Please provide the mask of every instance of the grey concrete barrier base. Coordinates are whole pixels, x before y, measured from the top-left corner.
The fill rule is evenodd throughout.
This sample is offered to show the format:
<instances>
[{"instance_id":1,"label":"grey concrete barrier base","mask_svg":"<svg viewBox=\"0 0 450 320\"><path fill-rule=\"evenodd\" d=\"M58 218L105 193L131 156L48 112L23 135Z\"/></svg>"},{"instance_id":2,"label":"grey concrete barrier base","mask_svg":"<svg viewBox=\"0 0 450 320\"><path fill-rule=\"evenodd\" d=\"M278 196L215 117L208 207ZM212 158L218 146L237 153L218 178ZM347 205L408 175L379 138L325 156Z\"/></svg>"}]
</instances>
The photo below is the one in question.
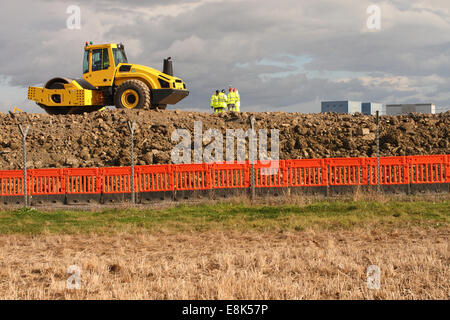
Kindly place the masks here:
<instances>
[{"instance_id":1,"label":"grey concrete barrier base","mask_svg":"<svg viewBox=\"0 0 450 320\"><path fill-rule=\"evenodd\" d=\"M449 193L450 191L450 183L436 183L432 184L411 184L411 193L414 194L435 193Z\"/></svg>"},{"instance_id":2,"label":"grey concrete barrier base","mask_svg":"<svg viewBox=\"0 0 450 320\"><path fill-rule=\"evenodd\" d=\"M410 185L408 184L401 184L397 185L384 185L380 186L380 190L384 193L393 194L409 194L410 192ZM368 191L372 192L376 192L377 190L377 186L369 186Z\"/></svg>"},{"instance_id":3,"label":"grey concrete barrier base","mask_svg":"<svg viewBox=\"0 0 450 320\"><path fill-rule=\"evenodd\" d=\"M41 205L62 204L66 204L66 197L63 193L62 195L35 195L31 196L29 203L34 206L37 205Z\"/></svg>"},{"instance_id":4,"label":"grey concrete barrier base","mask_svg":"<svg viewBox=\"0 0 450 320\"><path fill-rule=\"evenodd\" d=\"M216 189L211 189L208 195L208 198L212 200L223 200L231 198L242 197L248 197L249 195L249 189L247 188L220 188Z\"/></svg>"},{"instance_id":5,"label":"grey concrete barrier base","mask_svg":"<svg viewBox=\"0 0 450 320\"><path fill-rule=\"evenodd\" d=\"M357 192L357 190L361 190L361 186L329 186L328 189L328 195L331 196L339 196L353 194Z\"/></svg>"},{"instance_id":6,"label":"grey concrete barrier base","mask_svg":"<svg viewBox=\"0 0 450 320\"><path fill-rule=\"evenodd\" d=\"M327 186L310 186L306 187L302 186L303 187L290 187L290 194L294 196L299 196L303 195L308 196L327 196L329 191Z\"/></svg>"},{"instance_id":7,"label":"grey concrete barrier base","mask_svg":"<svg viewBox=\"0 0 450 320\"><path fill-rule=\"evenodd\" d=\"M131 203L131 193L114 193L110 194L104 193L101 197L101 203L105 204L124 203Z\"/></svg>"},{"instance_id":8,"label":"grey concrete barrier base","mask_svg":"<svg viewBox=\"0 0 450 320\"><path fill-rule=\"evenodd\" d=\"M0 205L24 205L24 196L0 196Z\"/></svg>"},{"instance_id":9,"label":"grey concrete barrier base","mask_svg":"<svg viewBox=\"0 0 450 320\"><path fill-rule=\"evenodd\" d=\"M167 200L173 200L173 192L171 191L160 191L156 192L141 192L136 194L137 203L143 203L141 204L157 202Z\"/></svg>"},{"instance_id":10,"label":"grey concrete barrier base","mask_svg":"<svg viewBox=\"0 0 450 320\"><path fill-rule=\"evenodd\" d=\"M208 198L210 193L210 190L176 190L174 193L173 199L176 201L203 199Z\"/></svg>"},{"instance_id":11,"label":"grey concrete barrier base","mask_svg":"<svg viewBox=\"0 0 450 320\"><path fill-rule=\"evenodd\" d=\"M289 188L285 187L263 187L259 188L255 188L255 196L261 197L270 196L276 197L287 196L289 195Z\"/></svg>"},{"instance_id":12,"label":"grey concrete barrier base","mask_svg":"<svg viewBox=\"0 0 450 320\"><path fill-rule=\"evenodd\" d=\"M248 197L249 195L249 188L219 188L217 189L195 190L179 190L175 191L173 196L174 200L179 201L187 200L204 199L218 200L227 199L235 197L243 197L241 196Z\"/></svg>"},{"instance_id":13,"label":"grey concrete barrier base","mask_svg":"<svg viewBox=\"0 0 450 320\"><path fill-rule=\"evenodd\" d=\"M101 194L67 194L66 197L66 204L89 204L94 203L98 204L102 203L101 200Z\"/></svg>"},{"instance_id":14,"label":"grey concrete barrier base","mask_svg":"<svg viewBox=\"0 0 450 320\"><path fill-rule=\"evenodd\" d=\"M329 196L336 196L354 194L359 192L363 194L372 193L377 193L377 185L353 185L351 186L329 186ZM398 185L384 185L380 186L380 191L384 193L398 194L402 193L407 194L409 193L409 188L407 184L400 184Z\"/></svg>"}]
</instances>

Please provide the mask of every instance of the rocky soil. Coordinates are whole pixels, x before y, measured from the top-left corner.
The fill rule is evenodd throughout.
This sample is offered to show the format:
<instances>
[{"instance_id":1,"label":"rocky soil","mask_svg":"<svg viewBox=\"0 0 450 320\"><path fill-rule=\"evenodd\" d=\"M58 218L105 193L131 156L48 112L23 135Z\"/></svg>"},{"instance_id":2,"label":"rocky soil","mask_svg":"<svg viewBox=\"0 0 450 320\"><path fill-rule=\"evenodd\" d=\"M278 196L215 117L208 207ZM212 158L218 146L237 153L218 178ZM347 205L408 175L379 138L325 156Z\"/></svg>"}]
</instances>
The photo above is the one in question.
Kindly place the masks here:
<instances>
[{"instance_id":1,"label":"rocky soil","mask_svg":"<svg viewBox=\"0 0 450 320\"><path fill-rule=\"evenodd\" d=\"M45 114L0 114L0 170L22 168L22 137L16 124L31 125L27 140L28 160L29 168L119 166L129 165L129 131L126 120L135 120L137 124L135 135L135 152L138 165L171 163L171 150L178 142L171 142L171 134L176 129L186 129L193 133L194 121L203 121L203 132L211 128L219 129L225 134L226 129L250 129L250 116L255 118L255 129L280 129L280 159L289 159L337 157L361 157L374 156L376 148L375 139L376 128L374 117L360 115L283 113L228 113L217 115L205 113L179 111L115 110L106 110L89 114L61 116L53 116ZM402 116L382 116L380 123L380 146L381 156L450 154L450 112L435 115L423 114L413 114Z\"/></svg>"}]
</instances>

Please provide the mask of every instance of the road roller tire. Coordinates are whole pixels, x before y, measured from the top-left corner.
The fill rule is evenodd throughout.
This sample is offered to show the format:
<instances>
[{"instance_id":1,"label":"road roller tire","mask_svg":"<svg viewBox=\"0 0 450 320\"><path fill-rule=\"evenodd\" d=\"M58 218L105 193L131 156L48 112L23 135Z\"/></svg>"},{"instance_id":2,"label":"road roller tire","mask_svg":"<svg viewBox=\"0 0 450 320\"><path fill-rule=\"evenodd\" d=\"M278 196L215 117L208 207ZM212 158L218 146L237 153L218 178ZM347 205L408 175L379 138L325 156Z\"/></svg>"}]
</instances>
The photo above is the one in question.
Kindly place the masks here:
<instances>
[{"instance_id":1,"label":"road roller tire","mask_svg":"<svg viewBox=\"0 0 450 320\"><path fill-rule=\"evenodd\" d=\"M118 87L115 92L114 97L114 103L116 108L137 109L150 109L151 104L150 99L150 91L147 85L143 82L139 80L127 80Z\"/></svg>"}]
</instances>

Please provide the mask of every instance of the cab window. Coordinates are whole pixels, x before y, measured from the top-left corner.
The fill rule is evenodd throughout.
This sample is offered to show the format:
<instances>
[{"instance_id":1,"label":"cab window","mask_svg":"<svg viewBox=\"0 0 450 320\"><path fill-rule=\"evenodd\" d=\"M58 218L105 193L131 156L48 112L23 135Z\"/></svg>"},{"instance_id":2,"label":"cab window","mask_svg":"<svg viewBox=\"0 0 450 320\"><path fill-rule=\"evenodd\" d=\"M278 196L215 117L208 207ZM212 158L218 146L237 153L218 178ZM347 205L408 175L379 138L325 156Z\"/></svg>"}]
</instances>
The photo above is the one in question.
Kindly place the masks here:
<instances>
[{"instance_id":1,"label":"cab window","mask_svg":"<svg viewBox=\"0 0 450 320\"><path fill-rule=\"evenodd\" d=\"M126 55L124 50L123 49L113 48L113 53L116 67L119 63L128 63Z\"/></svg>"},{"instance_id":2,"label":"cab window","mask_svg":"<svg viewBox=\"0 0 450 320\"><path fill-rule=\"evenodd\" d=\"M83 74L88 73L89 71L89 51L86 50L84 53L83 64Z\"/></svg>"},{"instance_id":3,"label":"cab window","mask_svg":"<svg viewBox=\"0 0 450 320\"><path fill-rule=\"evenodd\" d=\"M96 49L92 51L92 71L94 71L105 70L109 68L109 64L108 49L104 48L106 49Z\"/></svg>"}]
</instances>

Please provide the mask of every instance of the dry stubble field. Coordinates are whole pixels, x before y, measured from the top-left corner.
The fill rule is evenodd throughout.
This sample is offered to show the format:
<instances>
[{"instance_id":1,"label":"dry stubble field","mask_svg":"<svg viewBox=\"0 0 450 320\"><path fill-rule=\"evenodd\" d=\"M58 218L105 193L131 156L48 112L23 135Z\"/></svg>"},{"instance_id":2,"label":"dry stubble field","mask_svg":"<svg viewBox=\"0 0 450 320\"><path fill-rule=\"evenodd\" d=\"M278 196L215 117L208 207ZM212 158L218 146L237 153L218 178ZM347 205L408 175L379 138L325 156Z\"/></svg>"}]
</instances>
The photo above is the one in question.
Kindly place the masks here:
<instances>
[{"instance_id":1,"label":"dry stubble field","mask_svg":"<svg viewBox=\"0 0 450 320\"><path fill-rule=\"evenodd\" d=\"M382 204L357 202L295 206L252 207L228 204L213 206L183 207L150 212L131 210L124 212L106 211L97 213L81 212L0 212L1 226L10 225L9 229L0 229L0 297L4 299L287 299L450 299L449 201L439 203L388 203ZM369 265L378 265L381 270L381 289L369 290L366 284L366 270ZM66 281L69 276L66 272L69 265L78 265L81 270L81 289L66 289ZM98 227L87 232L81 231L84 222ZM112 225L111 220L115 215L120 223ZM181 215L187 216L187 220L180 219Z\"/></svg>"}]
</instances>

